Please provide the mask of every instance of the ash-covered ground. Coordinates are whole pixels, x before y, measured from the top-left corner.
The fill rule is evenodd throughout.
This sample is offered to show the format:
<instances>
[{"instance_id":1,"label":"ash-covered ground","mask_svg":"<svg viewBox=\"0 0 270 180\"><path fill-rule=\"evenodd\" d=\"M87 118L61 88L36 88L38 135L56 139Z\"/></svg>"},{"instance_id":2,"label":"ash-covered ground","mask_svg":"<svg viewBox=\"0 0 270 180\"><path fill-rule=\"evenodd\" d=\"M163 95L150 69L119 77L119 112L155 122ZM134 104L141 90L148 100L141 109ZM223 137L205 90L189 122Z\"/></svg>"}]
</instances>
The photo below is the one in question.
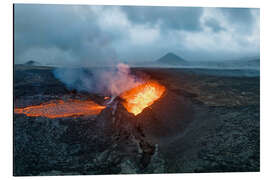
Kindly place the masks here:
<instances>
[{"instance_id":1,"label":"ash-covered ground","mask_svg":"<svg viewBox=\"0 0 270 180\"><path fill-rule=\"evenodd\" d=\"M166 87L166 93L151 106L147 108L139 115L135 116L127 112L121 104L121 100L116 99L115 103L103 110L99 115L86 117L76 117L51 119L43 117L30 117L20 114L14 114L14 176L41 175L115 174L146 173L180 173L203 172L227 172L260 171L260 79L257 72L245 70L218 70L196 69L134 68L131 72L136 73L142 72ZM14 107L25 107L31 105L37 105L50 100L61 99L65 100L70 98L84 100L90 99L102 105L104 97L98 94L74 91L67 89L65 85L55 78L50 67L24 66L14 65Z\"/></svg>"}]
</instances>

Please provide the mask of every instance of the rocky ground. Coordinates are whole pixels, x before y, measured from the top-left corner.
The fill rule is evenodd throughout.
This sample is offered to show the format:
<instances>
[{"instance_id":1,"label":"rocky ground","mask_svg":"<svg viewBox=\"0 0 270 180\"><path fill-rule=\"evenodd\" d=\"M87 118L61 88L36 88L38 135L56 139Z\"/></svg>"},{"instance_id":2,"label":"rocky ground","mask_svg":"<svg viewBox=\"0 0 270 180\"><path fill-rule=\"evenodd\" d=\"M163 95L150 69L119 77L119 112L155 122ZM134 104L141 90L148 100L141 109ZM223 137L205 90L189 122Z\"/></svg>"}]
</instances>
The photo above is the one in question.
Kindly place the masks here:
<instances>
[{"instance_id":1,"label":"rocky ground","mask_svg":"<svg viewBox=\"0 0 270 180\"><path fill-rule=\"evenodd\" d=\"M14 115L14 176L39 175L97 174L163 173L206 172L227 172L260 171L260 133L259 77L225 71L210 72L210 70L162 69L136 68L131 71L135 73L142 73L166 86L166 92L163 97L136 117L126 111L118 99L98 115L89 117L77 117L50 119L42 117L29 117L19 114ZM55 79L52 73L52 68L38 67L14 66L14 107L22 107L41 103L54 99L74 98L79 99L91 99L98 103L102 103L103 99L102 95L72 91L67 89L62 83Z\"/></svg>"}]
</instances>

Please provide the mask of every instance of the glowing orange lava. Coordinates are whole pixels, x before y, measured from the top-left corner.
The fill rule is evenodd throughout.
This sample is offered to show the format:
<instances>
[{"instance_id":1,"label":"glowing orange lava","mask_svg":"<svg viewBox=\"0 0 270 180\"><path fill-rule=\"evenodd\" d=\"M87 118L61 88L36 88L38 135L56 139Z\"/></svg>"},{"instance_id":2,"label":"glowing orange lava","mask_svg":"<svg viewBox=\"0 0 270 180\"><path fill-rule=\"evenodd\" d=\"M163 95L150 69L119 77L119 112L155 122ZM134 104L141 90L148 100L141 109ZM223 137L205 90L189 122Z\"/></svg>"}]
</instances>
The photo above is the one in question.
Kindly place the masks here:
<instances>
[{"instance_id":1,"label":"glowing orange lava","mask_svg":"<svg viewBox=\"0 0 270 180\"><path fill-rule=\"evenodd\" d=\"M47 103L39 104L41 105L30 106L23 108L15 108L14 111L17 114L24 114L28 116L35 117L41 116L51 118L59 118L75 116L90 115L96 115L100 113L105 107L97 104L95 102L87 100L88 101L72 100L65 101L61 100L54 100L56 101L51 101Z\"/></svg>"},{"instance_id":2,"label":"glowing orange lava","mask_svg":"<svg viewBox=\"0 0 270 180\"><path fill-rule=\"evenodd\" d=\"M165 91L165 87L161 85L156 82L151 81L140 85L125 92L121 95L121 99L122 98L126 101L123 103L124 107L128 110L128 112L135 114L133 115L137 115L140 113L147 107L152 105L156 100L160 98Z\"/></svg>"}]
</instances>

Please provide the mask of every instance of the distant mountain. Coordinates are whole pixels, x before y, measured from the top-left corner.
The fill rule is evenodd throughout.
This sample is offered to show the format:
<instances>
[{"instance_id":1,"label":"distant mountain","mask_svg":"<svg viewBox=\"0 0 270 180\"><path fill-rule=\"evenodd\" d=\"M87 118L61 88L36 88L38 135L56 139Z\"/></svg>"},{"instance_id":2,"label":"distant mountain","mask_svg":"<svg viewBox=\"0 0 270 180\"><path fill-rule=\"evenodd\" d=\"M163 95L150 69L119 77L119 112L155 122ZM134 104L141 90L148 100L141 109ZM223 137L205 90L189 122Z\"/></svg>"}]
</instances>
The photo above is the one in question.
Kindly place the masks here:
<instances>
[{"instance_id":1,"label":"distant mountain","mask_svg":"<svg viewBox=\"0 0 270 180\"><path fill-rule=\"evenodd\" d=\"M33 60L30 60L26 62L25 61L24 65L33 66L39 65L41 64Z\"/></svg>"},{"instance_id":2,"label":"distant mountain","mask_svg":"<svg viewBox=\"0 0 270 180\"><path fill-rule=\"evenodd\" d=\"M249 58L243 58L239 59L232 60L214 61L193 61L189 63L191 65L189 66L204 68L217 68L222 69L226 68L241 69L259 69L260 67L260 59L258 58L253 59Z\"/></svg>"},{"instance_id":3,"label":"distant mountain","mask_svg":"<svg viewBox=\"0 0 270 180\"><path fill-rule=\"evenodd\" d=\"M226 67L243 68L247 68L252 69L261 67L260 66L260 60L259 58L253 59L251 59L247 58L246 60L243 58L239 60L232 60L224 61L222 65L224 66L222 67Z\"/></svg>"},{"instance_id":4,"label":"distant mountain","mask_svg":"<svg viewBox=\"0 0 270 180\"><path fill-rule=\"evenodd\" d=\"M172 53L168 53L156 61L157 63L171 65L188 65L188 62L182 58Z\"/></svg>"}]
</instances>

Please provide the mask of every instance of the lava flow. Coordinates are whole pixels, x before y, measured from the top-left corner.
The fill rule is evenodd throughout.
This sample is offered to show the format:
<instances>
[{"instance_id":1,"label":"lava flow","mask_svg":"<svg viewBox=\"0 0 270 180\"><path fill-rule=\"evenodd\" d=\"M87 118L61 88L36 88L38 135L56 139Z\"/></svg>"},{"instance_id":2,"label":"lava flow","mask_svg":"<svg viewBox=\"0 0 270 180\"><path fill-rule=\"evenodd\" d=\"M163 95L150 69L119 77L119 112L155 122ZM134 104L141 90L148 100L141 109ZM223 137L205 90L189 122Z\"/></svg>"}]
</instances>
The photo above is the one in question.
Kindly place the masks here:
<instances>
[{"instance_id":1,"label":"lava flow","mask_svg":"<svg viewBox=\"0 0 270 180\"><path fill-rule=\"evenodd\" d=\"M59 118L76 116L80 116L85 115L83 116L92 115L96 115L100 113L105 107L97 104L94 102L89 100L85 101L75 100L70 100L66 101L60 100L55 100L49 102L38 105L30 106L23 108L15 108L14 112L17 114L24 114L28 116L34 117L41 116L49 118Z\"/></svg>"},{"instance_id":2,"label":"lava flow","mask_svg":"<svg viewBox=\"0 0 270 180\"><path fill-rule=\"evenodd\" d=\"M121 98L125 100L123 103L124 107L126 108L128 112L135 114L133 115L137 115L140 113L147 107L152 105L156 100L160 98L165 91L165 87L161 85L156 82L152 81L151 81L140 85L127 91L122 94L121 93Z\"/></svg>"},{"instance_id":3,"label":"lava flow","mask_svg":"<svg viewBox=\"0 0 270 180\"><path fill-rule=\"evenodd\" d=\"M55 100L44 103L39 105L35 105L22 108L15 108L14 111L17 114L25 114L26 116L35 117L41 116L49 118L58 118L80 116L98 115L106 106L101 106L90 100L84 100L86 101L70 99L66 101L60 100ZM127 111L136 115L142 112L146 107L150 106L158 99L162 96L165 91L165 87L153 81L150 81L139 85L121 94L120 97L124 100L123 104ZM106 100L111 97L105 97Z\"/></svg>"}]
</instances>

